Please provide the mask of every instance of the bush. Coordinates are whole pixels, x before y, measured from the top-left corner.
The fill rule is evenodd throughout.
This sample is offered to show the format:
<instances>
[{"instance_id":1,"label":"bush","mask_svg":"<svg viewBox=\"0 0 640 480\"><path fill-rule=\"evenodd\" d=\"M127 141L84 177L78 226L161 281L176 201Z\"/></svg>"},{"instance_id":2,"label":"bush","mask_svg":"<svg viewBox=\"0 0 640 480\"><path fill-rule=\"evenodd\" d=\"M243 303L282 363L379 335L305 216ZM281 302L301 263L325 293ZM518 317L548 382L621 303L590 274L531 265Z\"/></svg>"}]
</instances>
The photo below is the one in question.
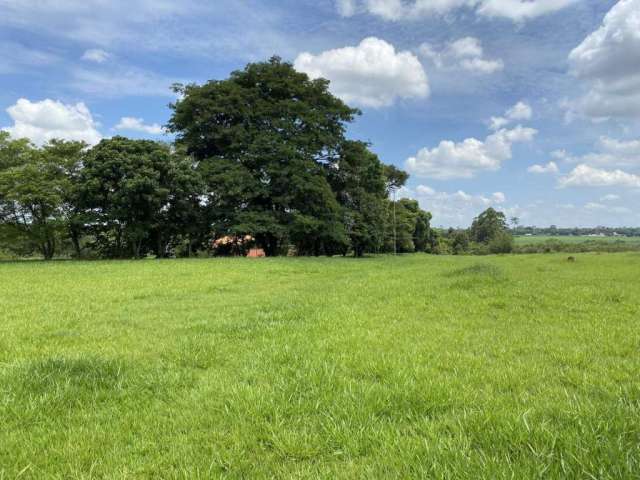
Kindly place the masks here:
<instances>
[{"instance_id":1,"label":"bush","mask_svg":"<svg viewBox=\"0 0 640 480\"><path fill-rule=\"evenodd\" d=\"M493 239L489 241L488 246L489 252L492 254L500 254L511 253L514 248L514 240L512 235L506 232L499 232Z\"/></svg>"},{"instance_id":2,"label":"bush","mask_svg":"<svg viewBox=\"0 0 640 480\"><path fill-rule=\"evenodd\" d=\"M448 255L452 253L450 244L446 238L440 237L432 248L430 253L436 255Z\"/></svg>"}]
</instances>

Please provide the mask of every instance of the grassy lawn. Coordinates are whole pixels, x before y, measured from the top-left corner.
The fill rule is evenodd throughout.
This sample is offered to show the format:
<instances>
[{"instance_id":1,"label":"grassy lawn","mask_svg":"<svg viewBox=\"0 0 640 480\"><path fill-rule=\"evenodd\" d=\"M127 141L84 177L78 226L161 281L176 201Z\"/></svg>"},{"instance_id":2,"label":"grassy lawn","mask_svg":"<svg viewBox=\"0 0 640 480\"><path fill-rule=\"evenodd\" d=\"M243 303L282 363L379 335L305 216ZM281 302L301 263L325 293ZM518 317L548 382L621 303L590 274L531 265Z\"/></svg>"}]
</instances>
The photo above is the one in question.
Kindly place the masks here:
<instances>
[{"instance_id":1,"label":"grassy lawn","mask_svg":"<svg viewBox=\"0 0 640 480\"><path fill-rule=\"evenodd\" d=\"M0 263L0 479L27 478L454 478L640 478L640 253L578 255L575 263L566 262L566 255L530 255L495 257L441 257L418 255L362 259L224 259L187 261Z\"/></svg>"}]
</instances>

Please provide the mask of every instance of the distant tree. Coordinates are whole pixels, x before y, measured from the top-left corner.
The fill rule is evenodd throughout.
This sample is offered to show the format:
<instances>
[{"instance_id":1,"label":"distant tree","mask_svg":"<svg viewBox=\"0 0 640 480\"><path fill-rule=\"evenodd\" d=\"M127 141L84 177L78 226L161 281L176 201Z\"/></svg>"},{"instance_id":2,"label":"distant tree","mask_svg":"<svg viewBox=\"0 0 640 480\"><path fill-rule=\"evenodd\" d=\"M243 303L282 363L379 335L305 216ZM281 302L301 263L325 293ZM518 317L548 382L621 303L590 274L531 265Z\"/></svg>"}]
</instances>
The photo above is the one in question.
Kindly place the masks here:
<instances>
[{"instance_id":1,"label":"distant tree","mask_svg":"<svg viewBox=\"0 0 640 480\"><path fill-rule=\"evenodd\" d=\"M387 222L385 248L386 252L411 253L416 251L414 239L416 228L416 224L420 209L417 201L409 199L403 198L395 202L389 201L387 211Z\"/></svg>"},{"instance_id":2,"label":"distant tree","mask_svg":"<svg viewBox=\"0 0 640 480\"><path fill-rule=\"evenodd\" d=\"M505 214L490 207L473 220L470 230L470 235L473 241L480 243L487 243L499 235L499 234L507 231L507 224Z\"/></svg>"},{"instance_id":3,"label":"distant tree","mask_svg":"<svg viewBox=\"0 0 640 480\"><path fill-rule=\"evenodd\" d=\"M207 82L203 85L175 86L181 97L173 106L173 114L167 128L177 136L176 140L196 161L206 183L204 209L217 235L249 234L255 237L258 245L270 256L282 252L291 240L302 253L330 253L348 244L339 203L328 182L329 171L334 168L340 148L344 141L345 123L352 121L358 111L349 107L329 92L327 80L312 80L305 74L295 71L292 65L275 57L266 62L249 64L244 70L233 72L227 80Z\"/></svg>"},{"instance_id":4,"label":"distant tree","mask_svg":"<svg viewBox=\"0 0 640 480\"><path fill-rule=\"evenodd\" d=\"M8 248L24 255L34 250L39 251L46 260L52 259L59 247L61 241L71 229L71 203L73 199L73 176L79 165L84 144L77 142L51 141L42 148L36 148L25 140L12 140L5 134L0 134L0 236Z\"/></svg>"},{"instance_id":5,"label":"distant tree","mask_svg":"<svg viewBox=\"0 0 640 480\"><path fill-rule=\"evenodd\" d=\"M87 214L87 224L102 254L111 257L140 257L148 253L154 253L160 257L164 256L176 234L189 226L193 210L198 208L199 181L189 159L173 153L168 145L148 140L133 140L122 137L115 137L101 142L87 153L80 179L79 205Z\"/></svg>"}]
</instances>

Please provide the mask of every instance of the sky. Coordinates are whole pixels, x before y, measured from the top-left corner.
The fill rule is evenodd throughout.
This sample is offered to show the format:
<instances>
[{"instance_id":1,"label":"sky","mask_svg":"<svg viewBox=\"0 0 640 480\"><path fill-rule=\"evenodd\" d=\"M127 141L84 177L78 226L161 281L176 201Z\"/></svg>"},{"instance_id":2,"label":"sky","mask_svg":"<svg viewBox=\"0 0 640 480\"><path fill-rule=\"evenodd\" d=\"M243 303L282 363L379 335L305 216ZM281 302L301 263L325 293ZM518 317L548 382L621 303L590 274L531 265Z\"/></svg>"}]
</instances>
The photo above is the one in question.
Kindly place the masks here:
<instances>
[{"instance_id":1,"label":"sky","mask_svg":"<svg viewBox=\"0 0 640 480\"><path fill-rule=\"evenodd\" d=\"M432 212L434 226L466 226L483 210L492 206L530 226L640 226L640 0L196 0L0 0L0 127L15 137L28 137L38 145L52 138L84 140L91 145L116 134L170 141L163 129L171 114L169 104L176 99L170 85L227 78L232 71L276 54L311 76L329 78L332 92L363 112L348 129L348 137L369 142L382 161L404 168L412 176L400 195L417 199L423 208Z\"/></svg>"}]
</instances>

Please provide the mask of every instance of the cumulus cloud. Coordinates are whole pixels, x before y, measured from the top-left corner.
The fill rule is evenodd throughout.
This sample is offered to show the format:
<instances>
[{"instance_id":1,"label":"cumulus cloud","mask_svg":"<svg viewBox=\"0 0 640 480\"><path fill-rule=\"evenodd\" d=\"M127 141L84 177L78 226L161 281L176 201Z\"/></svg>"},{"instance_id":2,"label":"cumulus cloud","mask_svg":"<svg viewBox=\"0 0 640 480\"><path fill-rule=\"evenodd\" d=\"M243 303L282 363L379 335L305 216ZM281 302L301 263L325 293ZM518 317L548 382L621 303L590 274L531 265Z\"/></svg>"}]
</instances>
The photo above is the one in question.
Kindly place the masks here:
<instances>
[{"instance_id":1,"label":"cumulus cloud","mask_svg":"<svg viewBox=\"0 0 640 480\"><path fill-rule=\"evenodd\" d=\"M559 168L555 162L551 161L545 165L540 165L538 164L530 166L527 171L530 173L541 174L555 174L559 172Z\"/></svg>"},{"instance_id":2,"label":"cumulus cloud","mask_svg":"<svg viewBox=\"0 0 640 480\"><path fill-rule=\"evenodd\" d=\"M474 10L479 16L490 17L499 17L509 19L516 22L520 22L560 10L577 1L578 0L415 0L411 2L404 2L400 0L359 0L362 10L386 20L394 21L416 19L436 15L443 15L462 8ZM339 11L344 12L344 0L338 0L336 4ZM348 16L356 13L355 5L353 9L349 11ZM355 4L353 0L349 4Z\"/></svg>"},{"instance_id":3,"label":"cumulus cloud","mask_svg":"<svg viewBox=\"0 0 640 480\"><path fill-rule=\"evenodd\" d=\"M119 122L114 128L117 130L136 131L153 135L158 135L162 134L164 130L160 125L156 123L152 124L145 124L143 118L127 117L122 117Z\"/></svg>"},{"instance_id":4,"label":"cumulus cloud","mask_svg":"<svg viewBox=\"0 0 640 480\"><path fill-rule=\"evenodd\" d=\"M500 59L493 60L484 58L484 51L480 40L474 37L465 37L449 43L443 47L437 48L428 43L423 43L418 49L419 54L423 57L429 59L438 69L460 69L479 74L489 74L501 71L504 67L504 62Z\"/></svg>"},{"instance_id":5,"label":"cumulus cloud","mask_svg":"<svg viewBox=\"0 0 640 480\"><path fill-rule=\"evenodd\" d=\"M331 91L346 102L365 107L379 108L392 105L397 98L426 98L429 94L428 77L417 57L411 51L397 52L393 45L374 37L370 37L363 40L359 45L329 50L316 55L309 53L301 53L296 59L294 63L296 69L306 73L312 78L324 77L331 81Z\"/></svg>"},{"instance_id":6,"label":"cumulus cloud","mask_svg":"<svg viewBox=\"0 0 640 480\"><path fill-rule=\"evenodd\" d=\"M585 164L592 166L609 167L640 167L640 140L632 140L626 141L614 139L606 136L601 136L596 146L597 151L579 156L574 156L563 150L559 150L552 153L553 157L566 163Z\"/></svg>"},{"instance_id":7,"label":"cumulus cloud","mask_svg":"<svg viewBox=\"0 0 640 480\"><path fill-rule=\"evenodd\" d=\"M98 49L90 49L85 51L82 57L82 60L98 63L103 63L109 59L110 54L104 50Z\"/></svg>"},{"instance_id":8,"label":"cumulus cloud","mask_svg":"<svg viewBox=\"0 0 640 480\"><path fill-rule=\"evenodd\" d=\"M531 142L537 133L535 129L518 126L512 130L502 129L490 135L483 141L474 138L470 138L458 143L449 140L441 141L437 147L430 149L425 147L419 151L416 156L409 158L405 163L405 168L411 173L419 177L428 177L438 179L471 178L479 171L497 171L504 162L512 158L512 146L516 143Z\"/></svg>"},{"instance_id":9,"label":"cumulus cloud","mask_svg":"<svg viewBox=\"0 0 640 480\"><path fill-rule=\"evenodd\" d=\"M595 118L622 117L633 117L640 114L640 0L620 0L606 15L601 26L570 53L569 58L573 73L589 85L589 92L577 102L576 108L582 113Z\"/></svg>"},{"instance_id":10,"label":"cumulus cloud","mask_svg":"<svg viewBox=\"0 0 640 480\"><path fill-rule=\"evenodd\" d=\"M98 143L102 137L93 118L91 113L84 103L79 103L71 105L49 99L37 102L33 102L22 97L16 104L8 108L7 112L13 121L15 125L4 128L13 138L28 138L35 144L40 145L52 139L58 139L83 141L91 145Z\"/></svg>"},{"instance_id":11,"label":"cumulus cloud","mask_svg":"<svg viewBox=\"0 0 640 480\"><path fill-rule=\"evenodd\" d=\"M528 120L532 119L533 111L530 105L524 101L520 101L506 111L502 117L490 117L489 125L492 130L497 130L506 126L515 121Z\"/></svg>"},{"instance_id":12,"label":"cumulus cloud","mask_svg":"<svg viewBox=\"0 0 640 480\"><path fill-rule=\"evenodd\" d=\"M558 184L561 188L570 187L623 187L640 188L640 175L637 175L617 169L615 170L608 170L600 169L583 164L577 166L567 175L560 178Z\"/></svg>"}]
</instances>

